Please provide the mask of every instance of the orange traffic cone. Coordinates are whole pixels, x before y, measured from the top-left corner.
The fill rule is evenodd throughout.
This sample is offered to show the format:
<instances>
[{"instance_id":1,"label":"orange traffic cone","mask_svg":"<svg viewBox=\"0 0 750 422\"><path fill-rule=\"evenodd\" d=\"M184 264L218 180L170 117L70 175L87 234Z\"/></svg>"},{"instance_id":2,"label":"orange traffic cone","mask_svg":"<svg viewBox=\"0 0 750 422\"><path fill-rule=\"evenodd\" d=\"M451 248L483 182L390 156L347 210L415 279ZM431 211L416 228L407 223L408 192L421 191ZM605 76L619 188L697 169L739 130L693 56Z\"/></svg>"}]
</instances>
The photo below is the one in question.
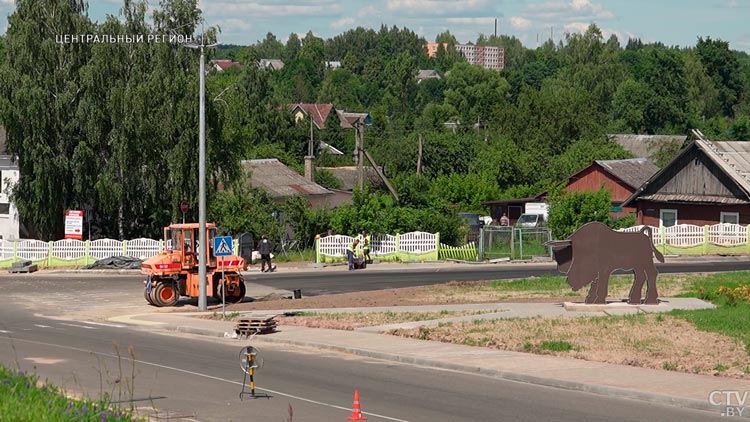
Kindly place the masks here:
<instances>
[{"instance_id":1,"label":"orange traffic cone","mask_svg":"<svg viewBox=\"0 0 750 422\"><path fill-rule=\"evenodd\" d=\"M354 398L352 415L346 419L353 421L360 421L367 420L367 418L362 416L361 407L360 409L359 393L356 389L354 393Z\"/></svg>"}]
</instances>

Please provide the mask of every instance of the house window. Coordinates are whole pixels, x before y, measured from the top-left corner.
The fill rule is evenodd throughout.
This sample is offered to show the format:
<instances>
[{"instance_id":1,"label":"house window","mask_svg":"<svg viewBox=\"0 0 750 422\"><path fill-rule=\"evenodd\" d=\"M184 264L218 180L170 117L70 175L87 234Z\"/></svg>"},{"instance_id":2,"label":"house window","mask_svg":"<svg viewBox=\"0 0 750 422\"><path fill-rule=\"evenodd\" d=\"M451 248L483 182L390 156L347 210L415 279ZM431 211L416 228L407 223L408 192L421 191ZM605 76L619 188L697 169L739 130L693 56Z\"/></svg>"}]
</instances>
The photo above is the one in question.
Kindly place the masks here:
<instances>
[{"instance_id":1,"label":"house window","mask_svg":"<svg viewBox=\"0 0 750 422\"><path fill-rule=\"evenodd\" d=\"M673 209L660 209L660 226L666 227L670 227L678 224L677 219L677 210Z\"/></svg>"},{"instance_id":2,"label":"house window","mask_svg":"<svg viewBox=\"0 0 750 422\"><path fill-rule=\"evenodd\" d=\"M739 224L739 213L737 212L721 212L720 215L720 223L724 223Z\"/></svg>"},{"instance_id":3,"label":"house window","mask_svg":"<svg viewBox=\"0 0 750 422\"><path fill-rule=\"evenodd\" d=\"M0 203L0 215L8 215L10 212L10 204L8 203Z\"/></svg>"}]
</instances>

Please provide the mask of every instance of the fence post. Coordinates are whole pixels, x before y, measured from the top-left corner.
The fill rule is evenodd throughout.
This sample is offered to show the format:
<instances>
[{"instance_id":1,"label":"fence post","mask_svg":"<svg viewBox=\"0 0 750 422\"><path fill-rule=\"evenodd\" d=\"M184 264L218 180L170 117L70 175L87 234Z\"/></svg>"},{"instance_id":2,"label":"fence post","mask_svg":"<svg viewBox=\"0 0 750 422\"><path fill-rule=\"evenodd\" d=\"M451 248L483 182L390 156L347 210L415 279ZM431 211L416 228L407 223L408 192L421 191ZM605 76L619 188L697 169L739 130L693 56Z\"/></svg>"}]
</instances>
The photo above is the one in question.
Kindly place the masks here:
<instances>
[{"instance_id":1,"label":"fence post","mask_svg":"<svg viewBox=\"0 0 750 422\"><path fill-rule=\"evenodd\" d=\"M523 254L523 233L522 228L519 228L519 244L520 254L520 258L522 261L524 257Z\"/></svg>"},{"instance_id":2,"label":"fence post","mask_svg":"<svg viewBox=\"0 0 750 422\"><path fill-rule=\"evenodd\" d=\"M316 236L315 240L314 240L315 260L316 264L320 264L320 237Z\"/></svg>"},{"instance_id":3,"label":"fence post","mask_svg":"<svg viewBox=\"0 0 750 422\"><path fill-rule=\"evenodd\" d=\"M709 242L709 227L708 225L704 225L704 237L703 242L704 240L702 251L703 256L708 254Z\"/></svg>"},{"instance_id":4,"label":"fence post","mask_svg":"<svg viewBox=\"0 0 750 422\"><path fill-rule=\"evenodd\" d=\"M515 259L514 249L515 245L515 228L511 227L510 230L511 235L510 238L510 258L511 260Z\"/></svg>"},{"instance_id":5,"label":"fence post","mask_svg":"<svg viewBox=\"0 0 750 422\"><path fill-rule=\"evenodd\" d=\"M749 223L746 227L747 234L746 235L746 250L749 255L750 253L750 225Z\"/></svg>"},{"instance_id":6,"label":"fence post","mask_svg":"<svg viewBox=\"0 0 750 422\"><path fill-rule=\"evenodd\" d=\"M47 267L50 267L51 265L52 253L53 245L53 241L49 241L48 255L47 258Z\"/></svg>"},{"instance_id":7,"label":"fence post","mask_svg":"<svg viewBox=\"0 0 750 422\"><path fill-rule=\"evenodd\" d=\"M127 240L123 240L122 242L123 242L122 256L126 256L127 254Z\"/></svg>"},{"instance_id":8,"label":"fence post","mask_svg":"<svg viewBox=\"0 0 750 422\"><path fill-rule=\"evenodd\" d=\"M401 260L400 239L400 234L398 233L396 233L395 238L395 251L396 257L400 262Z\"/></svg>"},{"instance_id":9,"label":"fence post","mask_svg":"<svg viewBox=\"0 0 750 422\"><path fill-rule=\"evenodd\" d=\"M440 257L440 239L439 232L437 232L435 233L436 239L436 244L437 258L439 261Z\"/></svg>"},{"instance_id":10,"label":"fence post","mask_svg":"<svg viewBox=\"0 0 750 422\"><path fill-rule=\"evenodd\" d=\"M662 253L666 254L667 252L666 232L666 227L664 226L660 226L660 236L662 248Z\"/></svg>"},{"instance_id":11,"label":"fence post","mask_svg":"<svg viewBox=\"0 0 750 422\"><path fill-rule=\"evenodd\" d=\"M89 262L90 256L89 257L90 251L90 240L86 240L85 242L84 240L85 246L85 251L84 255L85 259L85 265L87 265L91 262Z\"/></svg>"},{"instance_id":12,"label":"fence post","mask_svg":"<svg viewBox=\"0 0 750 422\"><path fill-rule=\"evenodd\" d=\"M13 242L13 261L15 262L17 259L17 250L18 242L19 241L15 240ZM750 242L748 242L748 245L750 245ZM748 226L749 228L750 226L750 225Z\"/></svg>"},{"instance_id":13,"label":"fence post","mask_svg":"<svg viewBox=\"0 0 750 422\"><path fill-rule=\"evenodd\" d=\"M478 253L478 257L477 257L479 261L483 261L484 259L484 242L485 230L483 226L481 229L480 227L479 245L477 249Z\"/></svg>"}]
</instances>

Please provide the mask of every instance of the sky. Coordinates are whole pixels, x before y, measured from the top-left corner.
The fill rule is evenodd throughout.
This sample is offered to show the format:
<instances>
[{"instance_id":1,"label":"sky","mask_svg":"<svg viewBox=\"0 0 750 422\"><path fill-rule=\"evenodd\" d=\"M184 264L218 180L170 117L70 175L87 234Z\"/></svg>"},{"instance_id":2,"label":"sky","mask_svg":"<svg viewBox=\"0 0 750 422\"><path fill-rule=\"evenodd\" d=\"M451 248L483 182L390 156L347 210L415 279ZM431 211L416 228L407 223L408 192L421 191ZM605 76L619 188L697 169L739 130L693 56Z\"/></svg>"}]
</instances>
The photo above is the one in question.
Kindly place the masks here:
<instances>
[{"instance_id":1,"label":"sky","mask_svg":"<svg viewBox=\"0 0 750 422\"><path fill-rule=\"evenodd\" d=\"M221 27L219 39L223 44L249 45L263 39L269 31L284 43L292 32L303 36L309 31L322 38L329 38L359 26L377 29L382 25L408 28L429 41L434 41L437 34L448 30L462 43L475 41L480 33L490 35L494 33L497 19L497 33L516 36L528 48L534 48L551 37L557 42L567 33L582 32L594 22L607 38L614 33L623 45L631 38L639 38L645 42L660 42L669 46L694 46L699 36L728 41L731 49L750 52L750 0L260 0L198 0L207 25ZM107 14L118 15L122 0L89 0L89 15L93 21L102 21ZM13 0L0 0L0 14L5 17L14 10ZM151 5L158 5L158 0L149 0ZM7 19L3 19L3 32L7 25Z\"/></svg>"}]
</instances>

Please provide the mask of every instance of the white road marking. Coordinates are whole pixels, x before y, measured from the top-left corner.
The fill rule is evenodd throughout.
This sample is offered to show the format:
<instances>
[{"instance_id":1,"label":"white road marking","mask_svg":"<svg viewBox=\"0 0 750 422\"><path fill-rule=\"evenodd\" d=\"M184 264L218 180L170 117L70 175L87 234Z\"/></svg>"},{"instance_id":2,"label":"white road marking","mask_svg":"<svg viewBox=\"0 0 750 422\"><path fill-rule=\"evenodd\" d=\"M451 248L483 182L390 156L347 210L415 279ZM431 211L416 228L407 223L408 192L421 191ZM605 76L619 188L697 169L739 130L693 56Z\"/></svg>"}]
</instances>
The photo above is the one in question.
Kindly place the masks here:
<instances>
[{"instance_id":1,"label":"white road marking","mask_svg":"<svg viewBox=\"0 0 750 422\"><path fill-rule=\"evenodd\" d=\"M39 324L35 324L33 325L39 328L54 328L54 327L46 325Z\"/></svg>"},{"instance_id":2,"label":"white road marking","mask_svg":"<svg viewBox=\"0 0 750 422\"><path fill-rule=\"evenodd\" d=\"M64 323L60 323L60 325L64 325L66 326L82 328L96 330L94 329L98 329L95 327L93 327L85 325L76 324Z\"/></svg>"},{"instance_id":3,"label":"white road marking","mask_svg":"<svg viewBox=\"0 0 750 422\"><path fill-rule=\"evenodd\" d=\"M112 324L104 323L89 321L77 321L85 324L89 324L93 325L110 327L117 328L122 328L126 327L124 325Z\"/></svg>"},{"instance_id":4,"label":"white road marking","mask_svg":"<svg viewBox=\"0 0 750 422\"><path fill-rule=\"evenodd\" d=\"M4 330L0 330L0 333L4 333L8 334L13 332L5 330Z\"/></svg>"},{"instance_id":5,"label":"white road marking","mask_svg":"<svg viewBox=\"0 0 750 422\"><path fill-rule=\"evenodd\" d=\"M244 383L235 381L196 372L145 361L132 359L124 356L107 353L102 353L84 349L37 341L21 339L14 339L17 341L53 347L82 352L130 361L141 364L175 371L223 382L242 386ZM256 387L256 390L265 391L274 394L326 407L348 411L352 411L351 407L345 407L285 393L279 391ZM375 417L396 422L410 422L410 421L369 412L362 412L363 415Z\"/></svg>"}]
</instances>

